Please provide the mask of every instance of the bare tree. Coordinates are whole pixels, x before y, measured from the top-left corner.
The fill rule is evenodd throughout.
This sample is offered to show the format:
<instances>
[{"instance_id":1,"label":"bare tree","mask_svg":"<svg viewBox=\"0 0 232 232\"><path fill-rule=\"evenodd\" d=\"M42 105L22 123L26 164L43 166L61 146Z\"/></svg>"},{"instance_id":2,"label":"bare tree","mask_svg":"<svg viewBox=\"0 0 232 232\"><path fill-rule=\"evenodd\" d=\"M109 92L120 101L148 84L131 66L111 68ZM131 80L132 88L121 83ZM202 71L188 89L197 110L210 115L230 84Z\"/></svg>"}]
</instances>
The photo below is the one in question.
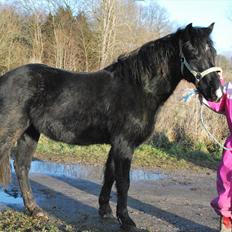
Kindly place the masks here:
<instances>
[{"instance_id":1,"label":"bare tree","mask_svg":"<svg viewBox=\"0 0 232 232\"><path fill-rule=\"evenodd\" d=\"M139 20L140 26L145 28L150 34L153 34L153 39L162 37L163 36L170 32L170 26L169 17L167 12L165 8L163 8L154 1L150 1L148 5L144 6L140 6L139 15Z\"/></svg>"},{"instance_id":2,"label":"bare tree","mask_svg":"<svg viewBox=\"0 0 232 232\"><path fill-rule=\"evenodd\" d=\"M115 18L116 18L114 27L115 35L113 43L112 42L113 48L113 57L115 57L122 53L128 52L139 47L143 44L149 41L154 40L160 37L169 33L171 28L170 23L168 19L168 15L165 9L161 8L159 5L154 2L150 2L150 4L145 6L138 4L133 0L117 0L116 5Z\"/></svg>"},{"instance_id":3,"label":"bare tree","mask_svg":"<svg viewBox=\"0 0 232 232\"><path fill-rule=\"evenodd\" d=\"M24 18L25 22L23 23L27 24L27 31L29 35L31 42L31 49L30 62L37 62L41 63L42 61L43 54L44 48L44 41L42 33L42 26L46 17L46 13L44 9L44 1L23 0L15 0L14 4L17 5L18 9L26 16Z\"/></svg>"},{"instance_id":4,"label":"bare tree","mask_svg":"<svg viewBox=\"0 0 232 232\"><path fill-rule=\"evenodd\" d=\"M44 43L42 33L42 27L41 16L44 16L39 12L31 16L31 21L30 19L32 38L32 53L30 61L33 62L42 62L43 53L44 47Z\"/></svg>"},{"instance_id":5,"label":"bare tree","mask_svg":"<svg viewBox=\"0 0 232 232\"><path fill-rule=\"evenodd\" d=\"M216 58L216 62L218 66L222 68L222 70L226 70L228 71L232 69L232 66L231 61L228 57L218 54Z\"/></svg>"},{"instance_id":6,"label":"bare tree","mask_svg":"<svg viewBox=\"0 0 232 232\"><path fill-rule=\"evenodd\" d=\"M101 0L100 2L99 9L96 11L99 12L95 14L97 24L96 25L97 41L99 49L99 68L103 68L107 63L108 61L112 59L112 53L116 36L116 0Z\"/></svg>"},{"instance_id":7,"label":"bare tree","mask_svg":"<svg viewBox=\"0 0 232 232\"><path fill-rule=\"evenodd\" d=\"M8 70L17 65L19 65L26 61L24 56L23 55L23 51L26 57L27 52L23 49L21 41L21 33L20 18L17 14L15 10L15 9L7 7L8 8L4 8L0 9L0 63L0 72L2 72Z\"/></svg>"}]
</instances>

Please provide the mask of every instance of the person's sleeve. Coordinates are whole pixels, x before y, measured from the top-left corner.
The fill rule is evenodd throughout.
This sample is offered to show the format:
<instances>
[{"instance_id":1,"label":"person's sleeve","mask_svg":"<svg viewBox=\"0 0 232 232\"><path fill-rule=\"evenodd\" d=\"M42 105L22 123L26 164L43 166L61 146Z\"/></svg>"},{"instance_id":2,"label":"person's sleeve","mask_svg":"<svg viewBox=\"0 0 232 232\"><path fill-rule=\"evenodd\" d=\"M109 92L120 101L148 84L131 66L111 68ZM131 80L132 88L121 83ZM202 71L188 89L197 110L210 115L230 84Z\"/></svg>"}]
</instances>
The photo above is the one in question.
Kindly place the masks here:
<instances>
[{"instance_id":1,"label":"person's sleeve","mask_svg":"<svg viewBox=\"0 0 232 232\"><path fill-rule=\"evenodd\" d=\"M220 100L219 102L214 102L208 101L204 98L202 98L202 103L206 105L209 108L218 113L222 113L222 115L225 111L226 98L226 94L228 87L229 82L225 84L224 80L221 76L220 81L223 86L224 86L223 89L224 94Z\"/></svg>"},{"instance_id":2,"label":"person's sleeve","mask_svg":"<svg viewBox=\"0 0 232 232\"><path fill-rule=\"evenodd\" d=\"M209 108L218 113L222 113L223 114L225 110L226 94L224 94L222 98L221 98L219 102L214 102L208 101L204 98L202 99L202 103L206 105Z\"/></svg>"}]
</instances>

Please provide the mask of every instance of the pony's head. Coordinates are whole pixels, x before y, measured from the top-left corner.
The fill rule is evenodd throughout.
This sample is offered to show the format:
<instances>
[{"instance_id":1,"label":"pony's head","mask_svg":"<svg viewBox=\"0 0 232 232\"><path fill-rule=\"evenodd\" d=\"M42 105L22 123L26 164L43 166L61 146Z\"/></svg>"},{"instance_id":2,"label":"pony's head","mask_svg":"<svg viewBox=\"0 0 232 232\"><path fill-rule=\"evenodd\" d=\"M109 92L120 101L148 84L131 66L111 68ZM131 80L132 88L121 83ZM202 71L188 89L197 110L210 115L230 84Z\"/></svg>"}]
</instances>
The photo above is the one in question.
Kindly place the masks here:
<instances>
[{"instance_id":1,"label":"pony's head","mask_svg":"<svg viewBox=\"0 0 232 232\"><path fill-rule=\"evenodd\" d=\"M180 55L181 63L181 71L184 79L188 81L193 83L201 94L208 100L213 101L219 101L223 94L221 84L219 78L219 73L221 69L215 66L216 51L213 46L210 36L213 29L214 23L213 23L208 27L192 27L192 24L187 25L185 29L182 30L179 42Z\"/></svg>"}]
</instances>

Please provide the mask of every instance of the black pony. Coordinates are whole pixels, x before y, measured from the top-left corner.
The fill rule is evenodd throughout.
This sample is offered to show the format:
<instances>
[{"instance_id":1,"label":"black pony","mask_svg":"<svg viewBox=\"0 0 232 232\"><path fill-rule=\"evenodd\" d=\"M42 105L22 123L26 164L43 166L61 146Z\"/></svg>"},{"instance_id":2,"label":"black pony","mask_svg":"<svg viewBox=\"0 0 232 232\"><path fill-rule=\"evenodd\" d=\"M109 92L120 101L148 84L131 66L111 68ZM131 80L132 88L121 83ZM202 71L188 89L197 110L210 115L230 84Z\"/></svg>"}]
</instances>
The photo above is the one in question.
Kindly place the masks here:
<instances>
[{"instance_id":1,"label":"black pony","mask_svg":"<svg viewBox=\"0 0 232 232\"><path fill-rule=\"evenodd\" d=\"M135 224L129 216L127 209L127 198L130 180L129 174L134 150L152 134L156 112L172 93L182 78L194 83L200 92L207 100L218 101L222 95L221 86L218 78L217 69L212 68L215 64L215 50L209 37L213 28L213 24L205 28L193 27L190 23L187 27L165 37L148 43L127 55L120 56L117 61L100 71L93 73L74 73L40 64L29 64L15 69L7 73L0 78L0 166L1 183L6 184L9 180L9 157L12 146L17 142L15 158L14 162L16 173L22 193L25 206L30 213L36 216L44 216L43 212L37 205L33 198L28 176L32 157L41 133L54 140L77 145L102 144L111 144L111 149L106 164L104 182L99 199L99 214L103 217L111 216L112 212L109 203L111 189L114 182L116 182L117 194L117 218L124 228L134 227ZM202 72L207 69L207 74Z\"/></svg>"}]
</instances>

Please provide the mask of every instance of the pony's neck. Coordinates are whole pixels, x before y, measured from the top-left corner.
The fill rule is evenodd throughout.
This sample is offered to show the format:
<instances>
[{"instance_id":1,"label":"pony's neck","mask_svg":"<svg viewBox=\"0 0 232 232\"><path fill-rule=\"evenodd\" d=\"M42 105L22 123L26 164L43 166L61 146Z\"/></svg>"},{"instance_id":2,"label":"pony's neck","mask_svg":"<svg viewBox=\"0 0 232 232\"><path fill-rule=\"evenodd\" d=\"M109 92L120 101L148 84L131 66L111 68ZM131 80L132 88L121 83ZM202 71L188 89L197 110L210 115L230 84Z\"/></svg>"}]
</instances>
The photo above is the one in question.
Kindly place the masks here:
<instances>
[{"instance_id":1,"label":"pony's neck","mask_svg":"<svg viewBox=\"0 0 232 232\"><path fill-rule=\"evenodd\" d=\"M154 41L149 42L145 44L140 48L125 55L119 56L118 60L104 69L115 72L115 76L123 81L127 81L138 86L143 88L144 93L150 97L153 97L156 102L160 103L166 100L172 93L180 81L182 76L181 75L181 67L179 55L179 35L175 33Z\"/></svg>"},{"instance_id":2,"label":"pony's neck","mask_svg":"<svg viewBox=\"0 0 232 232\"><path fill-rule=\"evenodd\" d=\"M180 59L179 54L179 39L177 34L172 34L165 37L155 41L146 44L139 49L137 56L137 60L139 72L135 72L135 75L140 74L140 76L134 76L135 80L140 80L144 89L144 91L148 96L153 98L156 102L161 103L163 102L171 95L182 78L181 69Z\"/></svg>"}]
</instances>

